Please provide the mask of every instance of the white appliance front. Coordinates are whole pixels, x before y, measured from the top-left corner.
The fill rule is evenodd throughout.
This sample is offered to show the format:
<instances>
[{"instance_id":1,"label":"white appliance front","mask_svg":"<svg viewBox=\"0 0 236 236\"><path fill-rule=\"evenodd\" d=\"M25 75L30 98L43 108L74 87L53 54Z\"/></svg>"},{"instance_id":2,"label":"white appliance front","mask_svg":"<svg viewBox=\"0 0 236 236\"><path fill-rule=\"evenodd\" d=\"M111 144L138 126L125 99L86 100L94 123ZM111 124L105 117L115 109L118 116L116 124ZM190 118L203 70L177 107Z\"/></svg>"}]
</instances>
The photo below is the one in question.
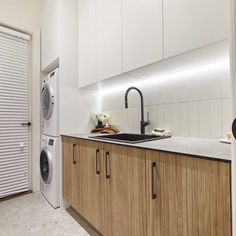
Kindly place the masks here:
<instances>
[{"instance_id":1,"label":"white appliance front","mask_svg":"<svg viewBox=\"0 0 236 236\"><path fill-rule=\"evenodd\" d=\"M60 174L59 159L59 137L54 137L43 135L42 138L41 143L40 164L40 175L41 173L40 188L42 193L48 202L55 208L60 207Z\"/></svg>"},{"instance_id":2,"label":"white appliance front","mask_svg":"<svg viewBox=\"0 0 236 236\"><path fill-rule=\"evenodd\" d=\"M41 93L41 105L42 125L42 134L56 137L59 136L59 83L59 69L56 69L50 73L43 81Z\"/></svg>"}]
</instances>

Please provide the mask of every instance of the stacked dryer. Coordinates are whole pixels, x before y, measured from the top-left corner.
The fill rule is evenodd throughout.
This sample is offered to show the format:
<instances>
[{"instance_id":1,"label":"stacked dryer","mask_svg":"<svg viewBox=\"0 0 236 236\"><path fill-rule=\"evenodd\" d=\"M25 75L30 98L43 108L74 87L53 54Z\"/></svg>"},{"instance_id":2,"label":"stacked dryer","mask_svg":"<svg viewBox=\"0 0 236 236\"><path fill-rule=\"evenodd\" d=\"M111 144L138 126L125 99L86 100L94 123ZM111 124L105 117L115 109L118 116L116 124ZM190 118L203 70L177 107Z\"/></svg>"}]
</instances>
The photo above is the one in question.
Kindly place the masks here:
<instances>
[{"instance_id":1,"label":"stacked dryer","mask_svg":"<svg viewBox=\"0 0 236 236\"><path fill-rule=\"evenodd\" d=\"M40 185L41 191L44 196L53 207L56 208L60 206L60 188L59 149L59 80L59 73L58 69L56 69L46 76L46 77L43 81L41 93L41 106L42 128L41 150L40 157L40 170L41 178Z\"/></svg>"}]
</instances>

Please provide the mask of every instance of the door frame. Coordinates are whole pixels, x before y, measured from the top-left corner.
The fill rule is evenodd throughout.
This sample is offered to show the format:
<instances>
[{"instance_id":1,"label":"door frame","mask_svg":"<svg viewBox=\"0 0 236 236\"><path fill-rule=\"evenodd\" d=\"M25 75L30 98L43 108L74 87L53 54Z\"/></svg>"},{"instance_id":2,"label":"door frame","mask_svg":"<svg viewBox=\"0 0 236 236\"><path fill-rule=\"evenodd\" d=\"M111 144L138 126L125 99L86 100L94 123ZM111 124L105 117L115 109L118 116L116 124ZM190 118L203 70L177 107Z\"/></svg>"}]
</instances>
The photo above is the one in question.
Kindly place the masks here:
<instances>
[{"instance_id":1,"label":"door frame","mask_svg":"<svg viewBox=\"0 0 236 236\"><path fill-rule=\"evenodd\" d=\"M29 118L32 124L30 128L29 137L29 189L35 192L40 190L40 172L39 167L40 145L41 142L40 137L40 83L40 70L41 66L40 53L41 48L40 39L40 28L34 28L24 29L17 27L12 26L0 21L0 25L10 30L12 30L21 34L29 35L30 38L29 43Z\"/></svg>"},{"instance_id":2,"label":"door frame","mask_svg":"<svg viewBox=\"0 0 236 236\"><path fill-rule=\"evenodd\" d=\"M4 27L0 29L0 32L2 32L10 35L17 36L21 38L26 38L24 39L28 41L28 48L29 52L28 59L29 60L28 67L29 65L28 74L28 122L29 120L32 124L32 85L33 87L32 80L32 36L30 33L8 26L4 24L0 23L0 27ZM28 165L29 163L28 172L28 186L29 190L32 190L32 158L30 158L32 155L32 142L33 144L32 136L33 138L32 132L32 128L31 125L28 129Z\"/></svg>"},{"instance_id":3,"label":"door frame","mask_svg":"<svg viewBox=\"0 0 236 236\"><path fill-rule=\"evenodd\" d=\"M232 105L232 122L235 116L236 118L236 16L235 18L236 10L236 0L229 0L229 8L228 6L229 12L229 25L230 57L230 63L231 81L231 85ZM232 136L231 152L231 156L232 160L231 165L231 180L232 208L232 236L236 236L236 185L235 187L236 181L236 141Z\"/></svg>"}]
</instances>

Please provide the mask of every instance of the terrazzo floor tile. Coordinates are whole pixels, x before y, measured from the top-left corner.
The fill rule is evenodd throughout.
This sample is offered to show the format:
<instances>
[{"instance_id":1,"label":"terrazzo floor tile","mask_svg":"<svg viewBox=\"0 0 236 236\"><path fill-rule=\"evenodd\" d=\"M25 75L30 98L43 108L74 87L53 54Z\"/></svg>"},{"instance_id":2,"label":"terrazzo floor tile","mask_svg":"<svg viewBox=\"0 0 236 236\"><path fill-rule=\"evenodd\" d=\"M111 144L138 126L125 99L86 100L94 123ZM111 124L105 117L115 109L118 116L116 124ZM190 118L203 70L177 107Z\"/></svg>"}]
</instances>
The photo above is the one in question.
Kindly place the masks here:
<instances>
[{"instance_id":1,"label":"terrazzo floor tile","mask_svg":"<svg viewBox=\"0 0 236 236\"><path fill-rule=\"evenodd\" d=\"M0 202L0 236L89 236L89 234L82 228L80 224L71 217L65 210L61 209L53 209L40 193L34 193L19 197L6 201Z\"/></svg>"}]
</instances>

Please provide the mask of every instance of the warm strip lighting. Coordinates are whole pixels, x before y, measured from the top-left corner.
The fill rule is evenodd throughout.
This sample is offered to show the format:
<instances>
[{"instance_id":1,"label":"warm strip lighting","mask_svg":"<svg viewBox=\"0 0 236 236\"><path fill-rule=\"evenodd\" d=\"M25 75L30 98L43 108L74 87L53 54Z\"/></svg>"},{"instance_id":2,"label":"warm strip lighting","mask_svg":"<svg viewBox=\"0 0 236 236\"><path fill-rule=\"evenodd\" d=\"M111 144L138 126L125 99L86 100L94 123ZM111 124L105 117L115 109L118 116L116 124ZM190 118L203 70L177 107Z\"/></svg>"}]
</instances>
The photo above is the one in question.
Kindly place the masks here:
<instances>
[{"instance_id":1,"label":"warm strip lighting","mask_svg":"<svg viewBox=\"0 0 236 236\"><path fill-rule=\"evenodd\" d=\"M144 79L137 78L137 81L131 81L122 83L124 84L118 85L114 85L100 90L102 96L117 93L124 91L131 86L141 87L146 85L148 83L150 86L173 81L180 80L187 77L196 77L196 75L200 75L209 73L209 71L215 71L225 69L229 69L229 61L227 58L226 60L222 60L215 62L199 66L186 69L181 71L177 71L159 76L154 74L150 78L150 74L147 79L142 78ZM133 78L135 77L131 76L129 77Z\"/></svg>"}]
</instances>

